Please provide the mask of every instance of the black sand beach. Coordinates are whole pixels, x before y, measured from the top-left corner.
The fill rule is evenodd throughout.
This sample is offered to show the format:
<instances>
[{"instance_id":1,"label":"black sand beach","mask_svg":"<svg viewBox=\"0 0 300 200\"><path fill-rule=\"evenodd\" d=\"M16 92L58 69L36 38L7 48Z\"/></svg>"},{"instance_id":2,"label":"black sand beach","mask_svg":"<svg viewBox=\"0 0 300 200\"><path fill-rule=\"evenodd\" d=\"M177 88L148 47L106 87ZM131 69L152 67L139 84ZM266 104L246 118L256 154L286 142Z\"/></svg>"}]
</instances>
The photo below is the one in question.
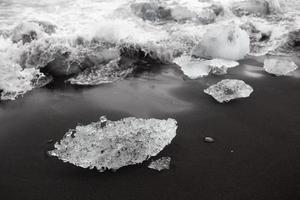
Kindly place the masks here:
<instances>
[{"instance_id":1,"label":"black sand beach","mask_svg":"<svg viewBox=\"0 0 300 200\"><path fill-rule=\"evenodd\" d=\"M64 84L50 85L45 88L36 89L13 101L0 103L0 151L1 157L0 200L16 199L23 200L97 200L105 200L120 199L125 200L146 199L161 200L165 199L237 200L300 200L300 118L300 71L298 70L290 77L277 77L267 74L258 62L246 60L237 68L230 70L229 74L224 76L211 76L196 80L188 80L173 66L162 66L157 70L136 78L96 87L76 87ZM100 173L95 170L83 169L47 156L46 152L54 147L50 140L58 141L69 128L74 128L77 123L87 124L98 119L102 114L114 121L129 116L147 118L175 118L179 126L175 140L156 157L168 156L172 158L171 169L159 172L147 168L148 161L140 165L125 167L115 172ZM225 78L235 78L243 80L254 88L254 92L249 98L238 100L225 104L219 104L211 97L203 93L203 89ZM215 143L209 144L202 141L205 135L215 138Z\"/></svg>"}]
</instances>

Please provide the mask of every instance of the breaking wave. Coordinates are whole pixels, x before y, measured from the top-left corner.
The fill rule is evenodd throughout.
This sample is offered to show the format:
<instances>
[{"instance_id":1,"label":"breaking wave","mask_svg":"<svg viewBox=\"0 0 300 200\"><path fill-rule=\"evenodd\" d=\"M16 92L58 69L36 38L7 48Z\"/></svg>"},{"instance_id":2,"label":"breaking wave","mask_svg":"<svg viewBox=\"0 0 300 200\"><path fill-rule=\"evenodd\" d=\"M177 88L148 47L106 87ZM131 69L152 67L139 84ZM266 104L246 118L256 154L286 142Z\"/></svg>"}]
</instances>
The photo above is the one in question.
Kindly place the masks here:
<instances>
[{"instance_id":1,"label":"breaking wave","mask_svg":"<svg viewBox=\"0 0 300 200\"><path fill-rule=\"evenodd\" d=\"M151 62L166 63L172 63L177 60L191 60L179 58L196 57L202 59L208 59L219 58L231 60L241 59L248 54L256 56L268 54L283 55L300 55L300 15L299 11L300 3L290 0L266 0L262 1L252 0L200 0L145 0L141 1L133 0L68 0L58 1L34 0L29 3L25 0L13 1L4 0L0 2L0 91L2 100L12 100L34 88L44 86L54 78L62 75L70 84L89 85L95 85L112 82L128 77L138 71L139 63ZM230 48L236 50L228 54Z\"/></svg>"}]
</instances>

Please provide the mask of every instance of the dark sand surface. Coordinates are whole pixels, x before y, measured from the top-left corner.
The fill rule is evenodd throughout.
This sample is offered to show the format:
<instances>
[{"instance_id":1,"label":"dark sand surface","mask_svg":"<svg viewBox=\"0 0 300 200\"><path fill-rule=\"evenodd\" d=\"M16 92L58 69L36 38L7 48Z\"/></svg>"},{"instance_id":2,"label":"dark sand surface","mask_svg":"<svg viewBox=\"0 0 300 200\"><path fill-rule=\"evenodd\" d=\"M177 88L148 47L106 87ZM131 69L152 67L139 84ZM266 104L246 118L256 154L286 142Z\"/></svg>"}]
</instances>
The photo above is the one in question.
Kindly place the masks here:
<instances>
[{"instance_id":1,"label":"dark sand surface","mask_svg":"<svg viewBox=\"0 0 300 200\"><path fill-rule=\"evenodd\" d=\"M112 200L116 199L129 200L161 200L165 199L176 200L198 199L205 200L300 200L300 70L296 71L292 77L275 77L264 72L261 64L255 61L247 60L239 67L232 70L225 76L211 76L197 80L186 80L175 68L166 66L138 78L96 87L77 87L61 84L51 85L46 88L36 89L15 101L0 103L0 200ZM177 135L171 144L157 156L172 156L171 170L159 172L147 168L148 161L140 165L122 168L116 172L99 173L95 170L83 169L46 156L45 152L54 146L46 141L50 139L59 140L69 128L74 128L77 123L87 124L105 114L109 119L116 120L130 116L149 118L175 118L179 125ZM203 89L224 78L237 78L243 80L255 89L250 98L233 101L227 104L219 104L211 97L203 93ZM211 136L217 140L214 144L203 143L203 136Z\"/></svg>"}]
</instances>

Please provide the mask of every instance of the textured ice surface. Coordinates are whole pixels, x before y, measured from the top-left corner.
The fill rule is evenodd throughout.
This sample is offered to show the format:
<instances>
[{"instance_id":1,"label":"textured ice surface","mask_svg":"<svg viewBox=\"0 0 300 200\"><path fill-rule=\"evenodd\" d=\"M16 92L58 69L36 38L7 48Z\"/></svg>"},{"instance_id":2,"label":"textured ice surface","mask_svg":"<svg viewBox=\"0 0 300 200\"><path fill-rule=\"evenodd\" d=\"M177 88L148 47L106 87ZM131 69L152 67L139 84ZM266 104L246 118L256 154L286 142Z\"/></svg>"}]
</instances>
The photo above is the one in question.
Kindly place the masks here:
<instances>
[{"instance_id":1,"label":"textured ice surface","mask_svg":"<svg viewBox=\"0 0 300 200\"><path fill-rule=\"evenodd\" d=\"M96 85L114 82L121 79L125 78L130 74L131 74L134 69L134 67L124 69L118 65L118 60L114 60L112 61L111 61L107 64L98 66L93 68L89 68L84 71L76 76L68 80L71 84L84 85Z\"/></svg>"},{"instance_id":2,"label":"textured ice surface","mask_svg":"<svg viewBox=\"0 0 300 200\"><path fill-rule=\"evenodd\" d=\"M223 75L227 73L227 69L235 67L239 65L239 63L235 61L233 61L222 59L215 59L209 60L192 58L192 57L184 55L175 59L174 58L174 63L180 66L183 73L189 77L189 78L194 79L209 75L210 73L212 74L219 75Z\"/></svg>"},{"instance_id":3,"label":"textured ice surface","mask_svg":"<svg viewBox=\"0 0 300 200\"><path fill-rule=\"evenodd\" d=\"M158 159L154 161L153 161L149 164L148 168L154 169L160 171L165 169L169 169L170 167L171 158L169 157L163 157Z\"/></svg>"},{"instance_id":4,"label":"textured ice surface","mask_svg":"<svg viewBox=\"0 0 300 200\"><path fill-rule=\"evenodd\" d=\"M98 121L85 126L78 126L73 130L69 130L62 139L61 141L55 144L55 149L49 152L50 155L55 156L62 160L84 168L97 168L100 172L109 169L116 170L124 166L138 164L158 154L167 145L171 143L172 139L176 136L177 122L173 119L162 120L156 119L141 119L130 117L117 121L113 121L107 120L105 126L104 126L102 118Z\"/></svg>"},{"instance_id":5,"label":"textured ice surface","mask_svg":"<svg viewBox=\"0 0 300 200\"><path fill-rule=\"evenodd\" d=\"M185 75L192 79L201 78L199 77L207 76L210 72L211 69L208 64L206 60L192 58L189 56L181 56L181 57L174 59L174 63L181 67L181 69Z\"/></svg>"},{"instance_id":6,"label":"textured ice surface","mask_svg":"<svg viewBox=\"0 0 300 200\"><path fill-rule=\"evenodd\" d=\"M253 88L245 83L245 82L241 80L230 79L226 79L221 81L216 84L211 86L203 91L216 99L219 103L227 102L233 99L249 97L252 92L253 92Z\"/></svg>"},{"instance_id":7,"label":"textured ice surface","mask_svg":"<svg viewBox=\"0 0 300 200\"><path fill-rule=\"evenodd\" d=\"M208 30L204 35L201 43L196 46L193 50L193 55L197 57L204 58L219 58L231 60L236 60L243 59L245 55L249 54L250 48L250 40L247 32L241 29L237 26L233 24L218 26Z\"/></svg>"},{"instance_id":8,"label":"textured ice surface","mask_svg":"<svg viewBox=\"0 0 300 200\"><path fill-rule=\"evenodd\" d=\"M227 69L235 67L239 65L239 63L235 61L226 60L222 59L214 59L209 61L209 65L211 69L211 73L217 75L222 75L227 74Z\"/></svg>"},{"instance_id":9,"label":"textured ice surface","mask_svg":"<svg viewBox=\"0 0 300 200\"><path fill-rule=\"evenodd\" d=\"M271 74L273 74L277 76L282 76L287 75L297 69L299 67L292 61L284 60L272 58L273 59L265 59L264 62L264 67L265 71Z\"/></svg>"}]
</instances>

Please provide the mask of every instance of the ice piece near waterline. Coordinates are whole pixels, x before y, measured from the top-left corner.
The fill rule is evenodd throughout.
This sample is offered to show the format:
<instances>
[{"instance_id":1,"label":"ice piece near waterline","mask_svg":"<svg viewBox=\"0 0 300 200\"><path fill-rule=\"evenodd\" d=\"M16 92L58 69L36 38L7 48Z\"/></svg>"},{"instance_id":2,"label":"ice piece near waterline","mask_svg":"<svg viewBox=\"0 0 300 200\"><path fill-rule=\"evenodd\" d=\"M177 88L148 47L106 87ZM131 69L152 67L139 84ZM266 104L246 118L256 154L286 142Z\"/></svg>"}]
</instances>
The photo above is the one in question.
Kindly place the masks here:
<instances>
[{"instance_id":1,"label":"ice piece near waterline","mask_svg":"<svg viewBox=\"0 0 300 200\"><path fill-rule=\"evenodd\" d=\"M205 63L206 61L204 60L192 58L189 56L182 56L173 60L174 63L181 67L181 69L185 75L192 79L196 79L201 77L206 76L209 74L211 69L207 63Z\"/></svg>"},{"instance_id":2,"label":"ice piece near waterline","mask_svg":"<svg viewBox=\"0 0 300 200\"><path fill-rule=\"evenodd\" d=\"M271 74L273 74L277 76L283 76L287 75L291 72L292 72L298 68L298 67L293 61L283 60L275 59L271 58L273 59L265 59L264 62L264 67L265 71Z\"/></svg>"},{"instance_id":3,"label":"ice piece near waterline","mask_svg":"<svg viewBox=\"0 0 300 200\"><path fill-rule=\"evenodd\" d=\"M233 99L249 97L252 92L253 92L253 88L245 83L245 82L241 80L231 79L226 79L221 81L216 84L211 86L203 91L205 92L205 93L210 95L215 98L218 102L222 103L224 102L228 102Z\"/></svg>"},{"instance_id":4,"label":"ice piece near waterline","mask_svg":"<svg viewBox=\"0 0 300 200\"><path fill-rule=\"evenodd\" d=\"M222 75L227 74L227 70L228 68L232 68L238 66L239 64L238 62L229 60L221 59L212 59L214 60L210 60L209 65L211 68L211 73L217 75Z\"/></svg>"},{"instance_id":5,"label":"ice piece near waterline","mask_svg":"<svg viewBox=\"0 0 300 200\"><path fill-rule=\"evenodd\" d=\"M171 143L172 139L176 136L177 122L173 119L162 120L156 119L141 119L130 117L115 121L106 120L106 126L103 126L103 119L85 126L79 125L73 130L69 130L65 135L62 140L54 145L55 149L49 152L50 155L55 156L62 160L84 168L96 168L101 172L107 169L116 170L124 166L137 164L142 162L157 154L164 149L164 147Z\"/></svg>"},{"instance_id":6,"label":"ice piece near waterline","mask_svg":"<svg viewBox=\"0 0 300 200\"><path fill-rule=\"evenodd\" d=\"M158 170L156 171L160 171L166 169L170 169L170 165L171 159L170 157L163 157L159 159L151 162L148 167L148 168Z\"/></svg>"},{"instance_id":7,"label":"ice piece near waterline","mask_svg":"<svg viewBox=\"0 0 300 200\"><path fill-rule=\"evenodd\" d=\"M222 59L217 59L207 60L192 58L189 56L185 55L177 58L172 61L176 64L180 66L184 74L188 76L189 78L194 79L209 75L209 73L211 73L217 75L223 75L227 73L227 69L235 67L239 65L239 63L235 61L233 61Z\"/></svg>"},{"instance_id":8,"label":"ice piece near waterline","mask_svg":"<svg viewBox=\"0 0 300 200\"><path fill-rule=\"evenodd\" d=\"M133 66L128 68L122 68L118 63L118 58L117 60L113 60L111 61L107 64L103 65L93 68L89 68L84 71L80 73L76 76L69 79L68 80L71 84L82 85L97 85L115 82L116 81L121 80L125 78L130 74L133 72L134 68Z\"/></svg>"},{"instance_id":9,"label":"ice piece near waterline","mask_svg":"<svg viewBox=\"0 0 300 200\"><path fill-rule=\"evenodd\" d=\"M193 55L200 58L219 58L231 60L236 60L243 59L245 55L247 55L250 51L250 39L248 33L240 28L236 24L226 25L216 26L205 33L202 40L198 45L194 47L192 54Z\"/></svg>"}]
</instances>

